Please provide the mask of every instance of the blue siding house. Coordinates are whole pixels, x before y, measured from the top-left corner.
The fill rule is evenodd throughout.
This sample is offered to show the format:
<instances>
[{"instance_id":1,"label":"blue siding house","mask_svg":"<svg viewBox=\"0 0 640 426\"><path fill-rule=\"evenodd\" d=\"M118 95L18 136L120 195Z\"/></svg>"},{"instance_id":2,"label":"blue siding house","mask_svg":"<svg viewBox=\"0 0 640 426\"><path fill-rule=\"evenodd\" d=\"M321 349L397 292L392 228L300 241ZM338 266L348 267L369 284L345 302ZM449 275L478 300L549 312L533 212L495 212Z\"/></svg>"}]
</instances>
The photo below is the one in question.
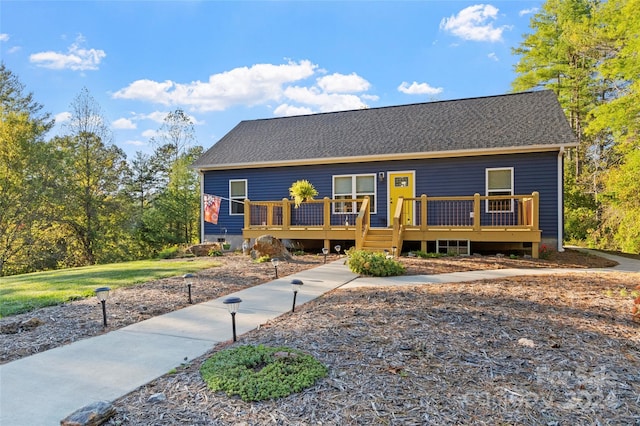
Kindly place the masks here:
<instances>
[{"instance_id":1,"label":"blue siding house","mask_svg":"<svg viewBox=\"0 0 640 426\"><path fill-rule=\"evenodd\" d=\"M541 243L562 251L563 214L563 157L566 149L577 146L577 142L554 93L549 90L495 96L246 121L240 123L202 155L192 166L201 173L202 193L221 197L222 201L217 224L202 221L202 241L219 241L224 238L237 248L242 242L263 234L270 234L283 239L302 241L305 247L333 247L334 242L370 249L445 251L464 253L485 250L530 250L535 257ZM289 199L288 188L299 179L311 181L319 195L296 209Z\"/></svg>"}]
</instances>

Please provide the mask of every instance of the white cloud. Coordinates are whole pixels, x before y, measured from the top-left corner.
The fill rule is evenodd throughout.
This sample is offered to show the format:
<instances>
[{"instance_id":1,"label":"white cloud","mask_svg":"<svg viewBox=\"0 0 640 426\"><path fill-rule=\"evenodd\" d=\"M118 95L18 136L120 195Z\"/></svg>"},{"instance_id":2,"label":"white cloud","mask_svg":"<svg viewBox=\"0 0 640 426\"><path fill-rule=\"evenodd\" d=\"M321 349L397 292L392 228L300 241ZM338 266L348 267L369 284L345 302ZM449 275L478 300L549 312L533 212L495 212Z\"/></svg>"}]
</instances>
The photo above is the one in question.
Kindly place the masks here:
<instances>
[{"instance_id":1,"label":"white cloud","mask_svg":"<svg viewBox=\"0 0 640 426\"><path fill-rule=\"evenodd\" d=\"M146 138L149 139L156 137L158 133L157 130L149 129L144 131L143 131L141 135Z\"/></svg>"},{"instance_id":2,"label":"white cloud","mask_svg":"<svg viewBox=\"0 0 640 426\"><path fill-rule=\"evenodd\" d=\"M369 82L355 73L348 75L334 73L334 74L322 77L317 80L317 84L325 93L350 93L363 92L369 90L370 86Z\"/></svg>"},{"instance_id":3,"label":"white cloud","mask_svg":"<svg viewBox=\"0 0 640 426\"><path fill-rule=\"evenodd\" d=\"M62 69L68 69L76 71L93 70L97 70L100 63L106 57L106 53L102 50L92 49L86 49L81 46L86 43L83 36L79 35L76 40L68 49L66 53L50 51L36 53L30 55L30 61L40 67L59 70Z\"/></svg>"},{"instance_id":4,"label":"white cloud","mask_svg":"<svg viewBox=\"0 0 640 426\"><path fill-rule=\"evenodd\" d=\"M70 120L72 116L70 112L63 112L56 114L54 117L55 123L58 124L66 122Z\"/></svg>"},{"instance_id":5,"label":"white cloud","mask_svg":"<svg viewBox=\"0 0 640 426\"><path fill-rule=\"evenodd\" d=\"M457 15L453 15L448 18L443 18L440 23L440 29L447 31L465 40L497 42L502 40L502 34L509 26L494 27L493 21L497 19L499 10L495 7L491 5L478 4L480 5L470 6L460 11Z\"/></svg>"},{"instance_id":6,"label":"white cloud","mask_svg":"<svg viewBox=\"0 0 640 426\"><path fill-rule=\"evenodd\" d=\"M314 109L321 112L327 112L359 109L368 107L360 97L352 94L345 94L327 93L322 91L317 87L302 87L297 86L293 87L288 87L283 94L290 100L313 107L317 107Z\"/></svg>"},{"instance_id":7,"label":"white cloud","mask_svg":"<svg viewBox=\"0 0 640 426\"><path fill-rule=\"evenodd\" d=\"M347 75L338 73L323 76L307 86L295 84L326 71L307 60L297 62L289 61L283 64L256 64L250 67L242 67L211 75L206 82L198 81L187 83L180 83L168 80L161 82L149 80L138 80L112 94L115 99L135 99L170 106L176 106L202 112L223 110L240 105L244 106L267 105L275 102L274 114L280 116L305 114L362 108L367 106L364 100L377 101L378 97L364 92L370 89L370 82L355 73ZM161 122L166 114L157 112L152 119L150 115L144 117ZM190 116L194 124L201 124L194 117ZM138 115L135 119L141 119L143 115Z\"/></svg>"},{"instance_id":8,"label":"white cloud","mask_svg":"<svg viewBox=\"0 0 640 426\"><path fill-rule=\"evenodd\" d=\"M497 62L500 60L495 52L492 52L487 55L488 57L489 58Z\"/></svg>"},{"instance_id":9,"label":"white cloud","mask_svg":"<svg viewBox=\"0 0 640 426\"><path fill-rule=\"evenodd\" d=\"M8 41L10 37L9 34L4 33L0 33L0 42L6 42Z\"/></svg>"},{"instance_id":10,"label":"white cloud","mask_svg":"<svg viewBox=\"0 0 640 426\"><path fill-rule=\"evenodd\" d=\"M197 81L185 84L170 81L158 82L147 80L139 80L116 92L113 97L119 99L134 99L169 105L178 105L185 106L198 111L220 111L235 105L255 105L281 99L284 85L307 78L313 75L317 66L306 60L297 63L291 62L279 65L265 64L257 64L250 67L237 68L222 73L211 75L206 82Z\"/></svg>"},{"instance_id":11,"label":"white cloud","mask_svg":"<svg viewBox=\"0 0 640 426\"><path fill-rule=\"evenodd\" d=\"M139 146L143 146L147 145L147 143L142 141L134 140L128 140L124 142L126 145Z\"/></svg>"},{"instance_id":12,"label":"white cloud","mask_svg":"<svg viewBox=\"0 0 640 426\"><path fill-rule=\"evenodd\" d=\"M112 123L113 128L116 129L135 129L137 128L136 124L129 119L125 118L121 118L116 120Z\"/></svg>"},{"instance_id":13,"label":"white cloud","mask_svg":"<svg viewBox=\"0 0 640 426\"><path fill-rule=\"evenodd\" d=\"M520 10L519 12L519 16L523 16L536 13L540 9L536 7L532 7L534 8Z\"/></svg>"},{"instance_id":14,"label":"white cloud","mask_svg":"<svg viewBox=\"0 0 640 426\"><path fill-rule=\"evenodd\" d=\"M315 112L311 108L305 107L299 107L287 104L280 104L274 111L274 115L279 116L307 115Z\"/></svg>"},{"instance_id":15,"label":"white cloud","mask_svg":"<svg viewBox=\"0 0 640 426\"><path fill-rule=\"evenodd\" d=\"M440 87L436 88L432 87L427 83L418 83L414 81L410 86L408 82L402 82L402 84L398 87L398 91L407 94L423 94L436 95L442 93L444 89Z\"/></svg>"}]
</instances>

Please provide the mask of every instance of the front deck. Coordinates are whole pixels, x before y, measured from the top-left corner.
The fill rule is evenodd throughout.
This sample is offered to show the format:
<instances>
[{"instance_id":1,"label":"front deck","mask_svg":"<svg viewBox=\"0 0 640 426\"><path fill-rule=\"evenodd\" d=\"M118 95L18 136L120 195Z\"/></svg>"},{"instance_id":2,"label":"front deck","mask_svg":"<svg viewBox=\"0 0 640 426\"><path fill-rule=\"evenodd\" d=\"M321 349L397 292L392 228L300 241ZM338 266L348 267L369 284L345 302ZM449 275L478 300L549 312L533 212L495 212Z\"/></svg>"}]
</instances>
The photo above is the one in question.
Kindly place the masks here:
<instances>
[{"instance_id":1,"label":"front deck","mask_svg":"<svg viewBox=\"0 0 640 426\"><path fill-rule=\"evenodd\" d=\"M448 240L503 243L531 243L531 255L537 259L541 237L539 226L539 194L535 192L529 195L491 196L435 197L399 198L389 226L384 228L371 227L370 203L368 198L357 200L329 199L305 201L296 209L292 201L285 199L281 201L245 201L245 221L243 231L243 239L252 239L268 233L279 239L304 240L322 240L328 249L332 240L353 240L357 249L394 251L396 247L401 249L404 241L420 242L422 251L427 251L427 241Z\"/></svg>"}]
</instances>

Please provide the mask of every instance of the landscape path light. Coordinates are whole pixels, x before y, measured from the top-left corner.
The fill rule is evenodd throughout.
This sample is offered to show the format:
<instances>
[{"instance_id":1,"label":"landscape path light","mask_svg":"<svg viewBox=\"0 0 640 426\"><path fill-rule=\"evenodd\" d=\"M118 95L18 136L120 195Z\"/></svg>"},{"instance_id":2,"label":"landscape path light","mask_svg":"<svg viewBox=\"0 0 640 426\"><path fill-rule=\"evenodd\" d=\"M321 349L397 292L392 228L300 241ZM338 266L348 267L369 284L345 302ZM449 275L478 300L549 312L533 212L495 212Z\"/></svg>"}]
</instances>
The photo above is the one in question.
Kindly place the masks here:
<instances>
[{"instance_id":1,"label":"landscape path light","mask_svg":"<svg viewBox=\"0 0 640 426\"><path fill-rule=\"evenodd\" d=\"M392 252L394 259L396 256L396 254L397 248L398 247L394 246L392 248Z\"/></svg>"},{"instance_id":2,"label":"landscape path light","mask_svg":"<svg viewBox=\"0 0 640 426\"><path fill-rule=\"evenodd\" d=\"M341 246L340 245L336 245L334 248L337 253L338 253L339 257L340 257Z\"/></svg>"},{"instance_id":3,"label":"landscape path light","mask_svg":"<svg viewBox=\"0 0 640 426\"><path fill-rule=\"evenodd\" d=\"M242 244L242 251L243 255L246 255L248 251L249 245L247 241L245 239Z\"/></svg>"},{"instance_id":4,"label":"landscape path light","mask_svg":"<svg viewBox=\"0 0 640 426\"><path fill-rule=\"evenodd\" d=\"M239 304L243 301L238 297L231 297L224 299L223 303L226 305L228 310L231 315L232 319L232 325L233 341L236 342L237 340L236 333L236 329L235 316L239 308Z\"/></svg>"},{"instance_id":5,"label":"landscape path light","mask_svg":"<svg viewBox=\"0 0 640 426\"><path fill-rule=\"evenodd\" d=\"M329 254L329 249L325 247L323 247L322 250L322 252L324 256L324 262L326 265L327 258L328 252Z\"/></svg>"},{"instance_id":6,"label":"landscape path light","mask_svg":"<svg viewBox=\"0 0 640 426\"><path fill-rule=\"evenodd\" d=\"M101 287L94 290L97 298L100 302L102 306L103 320L103 327L107 327L106 305L106 301L109 295L110 289L109 287Z\"/></svg>"},{"instance_id":7,"label":"landscape path light","mask_svg":"<svg viewBox=\"0 0 640 426\"><path fill-rule=\"evenodd\" d=\"M275 258L271 259L271 262L274 267L275 271L275 278L278 279L278 268L279 260L278 258Z\"/></svg>"},{"instance_id":8,"label":"landscape path light","mask_svg":"<svg viewBox=\"0 0 640 426\"><path fill-rule=\"evenodd\" d=\"M184 275L183 276L183 277L188 294L188 302L189 304L193 304L192 297L192 288L193 282L196 277L196 275L192 273L188 273Z\"/></svg>"},{"instance_id":9,"label":"landscape path light","mask_svg":"<svg viewBox=\"0 0 640 426\"><path fill-rule=\"evenodd\" d=\"M292 312L295 312L296 298L298 292L303 284L303 282L299 279L292 279L291 284L293 292L293 299Z\"/></svg>"}]
</instances>

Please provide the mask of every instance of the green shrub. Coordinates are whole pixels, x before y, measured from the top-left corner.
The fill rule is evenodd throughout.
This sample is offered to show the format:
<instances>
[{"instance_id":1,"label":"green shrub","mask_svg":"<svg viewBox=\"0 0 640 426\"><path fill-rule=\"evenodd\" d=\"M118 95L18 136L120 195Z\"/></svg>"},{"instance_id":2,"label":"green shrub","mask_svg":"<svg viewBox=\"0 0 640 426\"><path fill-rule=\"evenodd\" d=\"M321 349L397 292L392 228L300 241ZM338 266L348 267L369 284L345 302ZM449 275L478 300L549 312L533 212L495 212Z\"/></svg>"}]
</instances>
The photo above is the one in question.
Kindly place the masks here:
<instances>
[{"instance_id":1,"label":"green shrub","mask_svg":"<svg viewBox=\"0 0 640 426\"><path fill-rule=\"evenodd\" d=\"M257 401L284 397L302 390L313 385L317 380L327 376L327 368L311 356L300 351L286 347L271 347L246 345L218 352L206 360L201 367L200 372L209 389L215 392L220 391L226 392L229 396L238 395L245 401Z\"/></svg>"},{"instance_id":2,"label":"green shrub","mask_svg":"<svg viewBox=\"0 0 640 426\"><path fill-rule=\"evenodd\" d=\"M265 255L260 257L255 260L256 263L263 263L268 262L272 259L271 258L269 255Z\"/></svg>"},{"instance_id":3,"label":"green shrub","mask_svg":"<svg viewBox=\"0 0 640 426\"><path fill-rule=\"evenodd\" d=\"M348 266L352 272L363 275L379 277L401 275L405 273L405 268L401 263L392 258L388 258L384 253L364 251L365 250L348 250Z\"/></svg>"},{"instance_id":4,"label":"green shrub","mask_svg":"<svg viewBox=\"0 0 640 426\"><path fill-rule=\"evenodd\" d=\"M208 256L213 257L223 256L223 252L218 249L212 249L208 251Z\"/></svg>"},{"instance_id":5,"label":"green shrub","mask_svg":"<svg viewBox=\"0 0 640 426\"><path fill-rule=\"evenodd\" d=\"M417 257L424 258L438 258L445 257L449 256L449 254L433 252L427 252L419 250L420 251L413 251L413 252Z\"/></svg>"},{"instance_id":6,"label":"green shrub","mask_svg":"<svg viewBox=\"0 0 640 426\"><path fill-rule=\"evenodd\" d=\"M177 246L171 246L165 248L158 253L157 257L161 259L169 259L176 258L178 255L179 251L179 247Z\"/></svg>"}]
</instances>

